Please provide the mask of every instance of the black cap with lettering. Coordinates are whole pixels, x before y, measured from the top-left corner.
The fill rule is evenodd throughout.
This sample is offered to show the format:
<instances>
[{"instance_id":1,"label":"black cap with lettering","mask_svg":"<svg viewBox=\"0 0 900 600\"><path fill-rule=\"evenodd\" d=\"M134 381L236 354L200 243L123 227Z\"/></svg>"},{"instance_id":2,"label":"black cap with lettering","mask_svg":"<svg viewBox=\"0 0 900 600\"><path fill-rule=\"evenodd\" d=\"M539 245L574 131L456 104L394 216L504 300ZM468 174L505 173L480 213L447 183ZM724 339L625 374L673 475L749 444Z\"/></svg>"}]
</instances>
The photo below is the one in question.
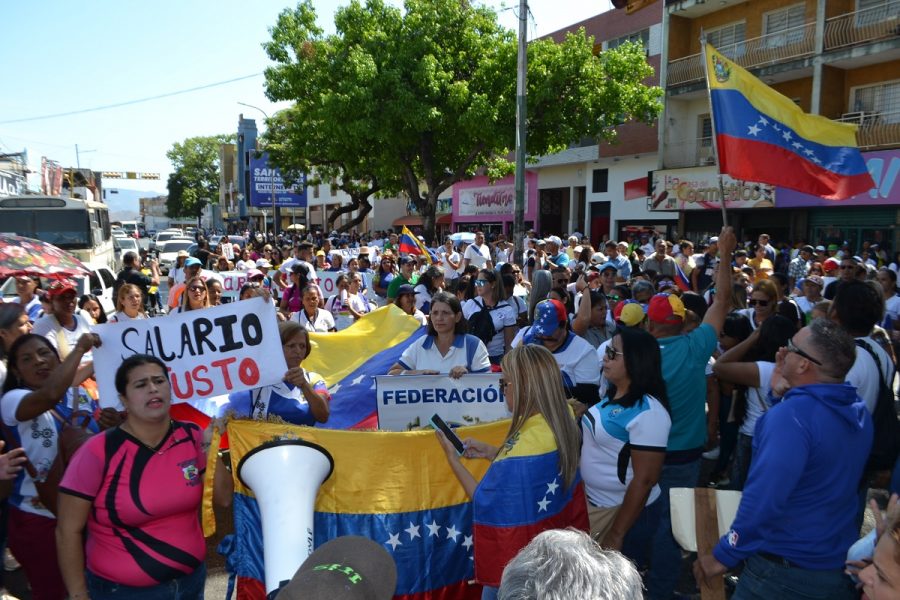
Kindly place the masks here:
<instances>
[{"instance_id":1,"label":"black cap with lettering","mask_svg":"<svg viewBox=\"0 0 900 600\"><path fill-rule=\"evenodd\" d=\"M395 593L397 580L396 566L392 557L383 546L367 538L356 536L343 536L327 542L314 551L299 568L293 578L277 595L277 600L323 599L332 600L390 600Z\"/></svg>"}]
</instances>

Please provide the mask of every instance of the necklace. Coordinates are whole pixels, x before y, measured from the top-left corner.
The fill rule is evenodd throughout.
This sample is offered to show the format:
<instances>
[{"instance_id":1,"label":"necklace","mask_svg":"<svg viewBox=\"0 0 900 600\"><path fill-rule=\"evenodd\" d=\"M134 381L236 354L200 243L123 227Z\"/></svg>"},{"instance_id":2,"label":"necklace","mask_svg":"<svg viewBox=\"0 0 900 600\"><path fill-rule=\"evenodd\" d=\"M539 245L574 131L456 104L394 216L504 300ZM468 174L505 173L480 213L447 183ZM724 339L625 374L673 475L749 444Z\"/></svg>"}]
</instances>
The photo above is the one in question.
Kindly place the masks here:
<instances>
[{"instance_id":1,"label":"necklace","mask_svg":"<svg viewBox=\"0 0 900 600\"><path fill-rule=\"evenodd\" d=\"M126 429L127 422L121 426L121 429L127 433L131 437L151 452L160 455L165 451L162 447L158 449L146 443L142 440L132 431L130 431L131 428ZM166 432L162 438L160 444L167 439L167 438L172 431L174 424L170 419L169 425Z\"/></svg>"}]
</instances>

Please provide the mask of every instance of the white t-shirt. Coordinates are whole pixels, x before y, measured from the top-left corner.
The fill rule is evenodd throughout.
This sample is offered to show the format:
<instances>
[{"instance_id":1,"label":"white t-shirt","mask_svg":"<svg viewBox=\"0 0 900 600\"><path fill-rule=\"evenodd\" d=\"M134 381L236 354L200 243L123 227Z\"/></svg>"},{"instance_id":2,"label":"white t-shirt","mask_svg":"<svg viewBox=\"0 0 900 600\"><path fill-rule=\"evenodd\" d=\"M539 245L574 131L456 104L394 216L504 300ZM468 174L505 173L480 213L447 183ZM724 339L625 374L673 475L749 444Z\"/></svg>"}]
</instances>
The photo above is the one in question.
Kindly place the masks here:
<instances>
[{"instance_id":1,"label":"white t-shirt","mask_svg":"<svg viewBox=\"0 0 900 600\"><path fill-rule=\"evenodd\" d=\"M510 252L508 248L504 249L501 249L498 247L495 252L496 256L496 264L500 264L509 262Z\"/></svg>"},{"instance_id":2,"label":"white t-shirt","mask_svg":"<svg viewBox=\"0 0 900 600\"><path fill-rule=\"evenodd\" d=\"M490 310L490 314L496 331L497 332L487 345L489 356L499 356L503 354L504 350L504 329L507 327L515 327L518 316L516 309L512 305L505 301L500 301L494 309ZM468 320L476 313L484 308L483 300L476 298L466 301L463 305L463 311L464 317Z\"/></svg>"},{"instance_id":3,"label":"white t-shirt","mask_svg":"<svg viewBox=\"0 0 900 600\"><path fill-rule=\"evenodd\" d=\"M747 407L745 417L740 429L740 433L749 436L753 436L757 420L770 408L767 397L771 386L771 380L775 367L775 363L763 361L756 361L758 371L760 386L755 388L748 388L746 397L747 401Z\"/></svg>"},{"instance_id":4,"label":"white t-shirt","mask_svg":"<svg viewBox=\"0 0 900 600\"><path fill-rule=\"evenodd\" d=\"M301 310L291 315L291 320L298 322L309 332L328 332L335 328L335 324L333 316L328 310L320 309L316 309L316 314L311 322L307 317L304 309Z\"/></svg>"},{"instance_id":5,"label":"white t-shirt","mask_svg":"<svg viewBox=\"0 0 900 600\"><path fill-rule=\"evenodd\" d=\"M552 353L562 373L564 384L568 387L572 387L576 384L584 383L599 385L602 373L600 366L597 361L597 350L583 338L570 331L565 342ZM525 327L520 330L512 342L511 347L516 347L521 344L530 327Z\"/></svg>"},{"instance_id":6,"label":"white t-shirt","mask_svg":"<svg viewBox=\"0 0 900 600\"><path fill-rule=\"evenodd\" d=\"M481 269L486 266L487 262L491 260L490 253L490 249L487 244L483 244L479 247L473 243L468 246L465 251L464 258L470 260L469 264Z\"/></svg>"},{"instance_id":7,"label":"white t-shirt","mask_svg":"<svg viewBox=\"0 0 900 600\"><path fill-rule=\"evenodd\" d=\"M672 419L658 400L651 396L644 396L642 400L627 408L604 400L590 408L581 418L583 437L580 471L584 480L586 494L593 505L600 507L614 507L622 504L627 488L634 476L631 459L629 460L623 482L619 477L618 466L621 452L626 443L665 452ZM651 505L661 494L658 484L653 486L645 505Z\"/></svg>"},{"instance_id":8,"label":"white t-shirt","mask_svg":"<svg viewBox=\"0 0 900 600\"><path fill-rule=\"evenodd\" d=\"M847 382L856 387L858 395L863 399L870 414L874 411L879 395L879 378L882 373L889 374L891 378L890 382L885 378L885 382L889 384L893 379L894 368L889 356L880 345L869 337L855 338L861 340L873 351L878 358L880 365L876 366L869 352L862 348L856 347L856 360L845 378Z\"/></svg>"},{"instance_id":9,"label":"white t-shirt","mask_svg":"<svg viewBox=\"0 0 900 600\"><path fill-rule=\"evenodd\" d=\"M445 250L441 250L440 257L442 264L441 268L444 274L445 280L452 280L459 277L459 273L457 269L455 269L449 264L448 259L453 262L459 264L461 261L459 253L454 250L449 253Z\"/></svg>"},{"instance_id":10,"label":"white t-shirt","mask_svg":"<svg viewBox=\"0 0 900 600\"><path fill-rule=\"evenodd\" d=\"M482 373L490 371L490 364L487 349L481 340L474 336L466 334L455 335L454 341L446 355L441 355L435 343L435 337L430 335L422 336L405 349L398 362L406 370L433 370L443 374L449 373L452 368L458 366L465 366L471 373ZM472 357L471 361L467 358L471 349Z\"/></svg>"},{"instance_id":11,"label":"white t-shirt","mask_svg":"<svg viewBox=\"0 0 900 600\"><path fill-rule=\"evenodd\" d=\"M121 311L117 311L113 316L109 318L109 322L122 322L127 321L148 318L145 314L139 312L135 318L128 316L125 312Z\"/></svg>"},{"instance_id":12,"label":"white t-shirt","mask_svg":"<svg viewBox=\"0 0 900 600\"><path fill-rule=\"evenodd\" d=\"M4 424L18 434L19 442L38 474L38 480L44 480L56 457L58 446L58 434L55 420L49 410L30 420L19 422L15 417L19 404L33 390L20 388L8 391L0 401L0 413ZM11 504L22 511L50 518L55 518L51 512L44 508L39 502L33 480L24 469L15 481L14 490L9 499ZM89 398L79 393L79 410L84 410L92 414L94 410ZM65 404L70 407L72 403L72 387L66 391Z\"/></svg>"},{"instance_id":13,"label":"white t-shirt","mask_svg":"<svg viewBox=\"0 0 900 600\"><path fill-rule=\"evenodd\" d=\"M893 324L897 322L900 317L900 295L895 295L885 301L885 317L883 321L882 326L888 329L888 325L891 325L890 329L893 329ZM890 318L890 324L888 321Z\"/></svg>"},{"instance_id":14,"label":"white t-shirt","mask_svg":"<svg viewBox=\"0 0 900 600\"><path fill-rule=\"evenodd\" d=\"M92 332L92 326L84 316L77 313L73 315L75 329L71 330L60 325L54 315L45 315L35 322L32 333L46 337L63 359L75 346L78 340L83 334ZM92 352L86 352L81 362L92 360Z\"/></svg>"},{"instance_id":15,"label":"white t-shirt","mask_svg":"<svg viewBox=\"0 0 900 600\"><path fill-rule=\"evenodd\" d=\"M356 294L349 294L347 300L348 304L354 311L360 314L371 312L372 306L364 295L360 291Z\"/></svg>"}]
</instances>

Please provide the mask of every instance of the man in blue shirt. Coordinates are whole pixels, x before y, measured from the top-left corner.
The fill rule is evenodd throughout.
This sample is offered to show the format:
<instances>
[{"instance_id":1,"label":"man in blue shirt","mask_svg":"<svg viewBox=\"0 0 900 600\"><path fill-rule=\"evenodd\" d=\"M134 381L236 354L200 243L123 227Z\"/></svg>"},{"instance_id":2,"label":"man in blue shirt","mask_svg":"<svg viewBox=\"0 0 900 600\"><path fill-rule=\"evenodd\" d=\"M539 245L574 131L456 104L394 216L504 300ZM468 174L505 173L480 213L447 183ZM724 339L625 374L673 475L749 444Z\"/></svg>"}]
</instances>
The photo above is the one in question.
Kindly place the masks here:
<instances>
[{"instance_id":1,"label":"man in blue shirt","mask_svg":"<svg viewBox=\"0 0 900 600\"><path fill-rule=\"evenodd\" d=\"M733 598L857 598L852 582L843 572L848 547L858 539L857 511L858 487L872 443L873 425L864 403L845 378L856 357L854 340L833 321L817 319L797 333L778 354L772 381L773 394L783 395L783 400L758 419L754 435L753 459L738 511L730 531L718 542L712 553L700 557L694 564L694 575L701 584L744 562L745 566Z\"/></svg>"},{"instance_id":2,"label":"man in blue shirt","mask_svg":"<svg viewBox=\"0 0 900 600\"><path fill-rule=\"evenodd\" d=\"M647 578L647 598L670 600L679 577L681 564L681 552L672 534L669 500L669 489L673 487L696 487L699 478L701 458L706 439L706 366L717 346L718 337L731 306L731 294L716 294L700 326L688 334L683 334L685 308L678 295L658 294L651 298L647 311L649 332L657 339L661 352L663 377L666 383L672 423L669 436L666 457L659 482L662 493L660 498L662 515L653 543L653 562ZM722 265L730 265L737 241L731 228L725 226L717 240ZM729 268L719 268L716 275L716 289L731 289L731 273Z\"/></svg>"}]
</instances>

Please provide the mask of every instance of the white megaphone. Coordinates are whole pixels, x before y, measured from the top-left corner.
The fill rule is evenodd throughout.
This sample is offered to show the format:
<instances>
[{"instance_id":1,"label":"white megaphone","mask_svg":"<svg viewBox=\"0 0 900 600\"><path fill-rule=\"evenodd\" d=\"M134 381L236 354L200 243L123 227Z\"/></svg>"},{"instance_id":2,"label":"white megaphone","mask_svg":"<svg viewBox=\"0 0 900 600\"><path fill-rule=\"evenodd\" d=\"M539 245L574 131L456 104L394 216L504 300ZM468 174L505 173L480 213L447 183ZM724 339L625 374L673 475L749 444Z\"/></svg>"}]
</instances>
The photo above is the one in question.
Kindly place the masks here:
<instances>
[{"instance_id":1,"label":"white megaphone","mask_svg":"<svg viewBox=\"0 0 900 600\"><path fill-rule=\"evenodd\" d=\"M314 505L319 487L331 475L334 465L332 456L321 446L302 440L280 440L263 444L247 453L238 464L237 473L241 482L253 491L261 512L266 595L272 598L281 587L287 584L314 549Z\"/></svg>"}]
</instances>

